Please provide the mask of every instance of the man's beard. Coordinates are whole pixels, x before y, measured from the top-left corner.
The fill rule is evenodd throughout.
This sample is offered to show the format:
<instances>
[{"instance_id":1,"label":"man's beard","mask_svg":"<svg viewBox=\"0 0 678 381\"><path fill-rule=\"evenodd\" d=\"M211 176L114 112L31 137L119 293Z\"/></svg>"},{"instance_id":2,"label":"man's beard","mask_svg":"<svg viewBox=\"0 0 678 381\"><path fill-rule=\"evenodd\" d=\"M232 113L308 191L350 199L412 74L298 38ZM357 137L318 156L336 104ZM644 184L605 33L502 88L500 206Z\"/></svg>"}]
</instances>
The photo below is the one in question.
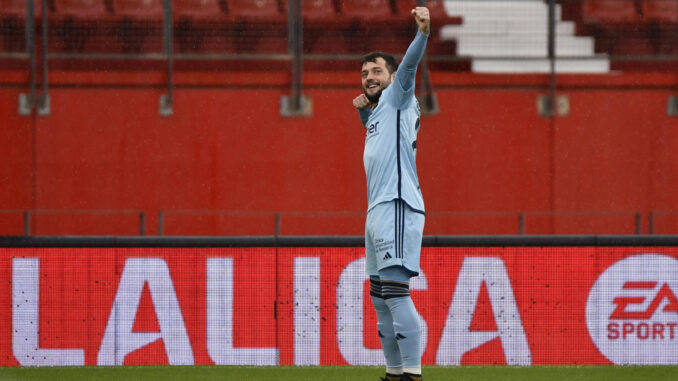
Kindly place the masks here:
<instances>
[{"instance_id":1,"label":"man's beard","mask_svg":"<svg viewBox=\"0 0 678 381\"><path fill-rule=\"evenodd\" d=\"M383 88L376 92L375 94L371 95L366 92L368 91L364 89L364 92L367 98L371 103L376 104L377 104L384 89Z\"/></svg>"},{"instance_id":2,"label":"man's beard","mask_svg":"<svg viewBox=\"0 0 678 381\"><path fill-rule=\"evenodd\" d=\"M383 88L380 83L379 86L380 87L379 91L372 95L368 95L367 89L364 88L364 92L368 100L373 104L378 104L378 102L383 92L391 83L390 78L389 79L386 83L385 82ZM371 83L369 85L373 84L375 83Z\"/></svg>"}]
</instances>

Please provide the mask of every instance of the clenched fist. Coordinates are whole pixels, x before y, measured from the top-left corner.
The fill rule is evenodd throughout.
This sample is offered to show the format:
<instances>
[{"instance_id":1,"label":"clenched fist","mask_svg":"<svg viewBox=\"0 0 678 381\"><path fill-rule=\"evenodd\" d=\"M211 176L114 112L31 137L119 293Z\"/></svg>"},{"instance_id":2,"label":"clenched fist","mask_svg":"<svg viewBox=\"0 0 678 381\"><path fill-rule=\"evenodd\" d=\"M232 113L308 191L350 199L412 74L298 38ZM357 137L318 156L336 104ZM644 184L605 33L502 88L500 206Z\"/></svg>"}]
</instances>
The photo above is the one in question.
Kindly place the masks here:
<instances>
[{"instance_id":1,"label":"clenched fist","mask_svg":"<svg viewBox=\"0 0 678 381\"><path fill-rule=\"evenodd\" d=\"M371 108L372 104L365 95L366 94L360 94L360 95L353 99L353 106L358 109L364 109Z\"/></svg>"},{"instance_id":2,"label":"clenched fist","mask_svg":"<svg viewBox=\"0 0 678 381\"><path fill-rule=\"evenodd\" d=\"M422 34L428 35L430 32L430 16L428 8L424 7L415 7L411 12L414 17L417 24Z\"/></svg>"}]
</instances>

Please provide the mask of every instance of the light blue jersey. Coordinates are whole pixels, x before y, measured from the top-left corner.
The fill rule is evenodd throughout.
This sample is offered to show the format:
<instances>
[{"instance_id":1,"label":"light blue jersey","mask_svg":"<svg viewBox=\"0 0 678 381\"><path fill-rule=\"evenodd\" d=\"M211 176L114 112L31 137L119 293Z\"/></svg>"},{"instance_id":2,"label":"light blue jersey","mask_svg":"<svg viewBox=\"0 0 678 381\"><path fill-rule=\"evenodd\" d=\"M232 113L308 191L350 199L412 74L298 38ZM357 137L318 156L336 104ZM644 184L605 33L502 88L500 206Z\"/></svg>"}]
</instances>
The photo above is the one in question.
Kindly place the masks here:
<instances>
[{"instance_id":1,"label":"light blue jersey","mask_svg":"<svg viewBox=\"0 0 678 381\"><path fill-rule=\"evenodd\" d=\"M417 175L416 162L417 135L420 125L420 109L414 93L416 70L425 50L428 36L418 31L395 75L394 81L383 91L376 108L369 110L360 110L360 116L367 131L363 158L367 180L368 202L368 211L378 204L396 199L404 200L415 212L424 213L424 204Z\"/></svg>"}]
</instances>

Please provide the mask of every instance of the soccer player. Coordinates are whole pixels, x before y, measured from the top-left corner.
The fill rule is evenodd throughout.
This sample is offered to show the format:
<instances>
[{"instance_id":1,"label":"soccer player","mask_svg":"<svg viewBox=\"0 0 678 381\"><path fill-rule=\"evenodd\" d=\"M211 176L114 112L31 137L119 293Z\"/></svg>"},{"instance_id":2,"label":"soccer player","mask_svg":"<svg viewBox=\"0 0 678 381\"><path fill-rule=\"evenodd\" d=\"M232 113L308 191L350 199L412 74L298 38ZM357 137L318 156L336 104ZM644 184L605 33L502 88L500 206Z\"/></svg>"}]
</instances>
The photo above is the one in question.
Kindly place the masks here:
<instances>
[{"instance_id":1,"label":"soccer player","mask_svg":"<svg viewBox=\"0 0 678 381\"><path fill-rule=\"evenodd\" d=\"M419 261L424 223L424 205L416 170L416 139L420 124L420 109L414 94L416 69L424 53L430 31L430 14L426 7L417 7L410 12L419 28L399 67L393 56L380 52L370 53L363 57L361 74L364 93L352 100L367 131L363 158L366 173L368 194L368 206L365 237L366 269L370 278L370 296L377 314L378 332L386 361L386 377L381 381L421 381L421 330L419 316L409 294L409 279L419 274Z\"/></svg>"}]
</instances>

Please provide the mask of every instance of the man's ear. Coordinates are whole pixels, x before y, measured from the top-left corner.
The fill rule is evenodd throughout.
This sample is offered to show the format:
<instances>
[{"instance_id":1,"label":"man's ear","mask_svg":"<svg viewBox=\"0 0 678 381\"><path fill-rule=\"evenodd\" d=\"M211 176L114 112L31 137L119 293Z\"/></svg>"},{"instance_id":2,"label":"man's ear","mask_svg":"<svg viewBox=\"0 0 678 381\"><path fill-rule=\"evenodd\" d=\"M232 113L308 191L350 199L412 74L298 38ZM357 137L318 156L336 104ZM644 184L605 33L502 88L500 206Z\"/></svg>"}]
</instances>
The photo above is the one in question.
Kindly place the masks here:
<instances>
[{"instance_id":1,"label":"man's ear","mask_svg":"<svg viewBox=\"0 0 678 381\"><path fill-rule=\"evenodd\" d=\"M394 79L397 71L393 71L395 72L391 73L390 80L392 83Z\"/></svg>"}]
</instances>

